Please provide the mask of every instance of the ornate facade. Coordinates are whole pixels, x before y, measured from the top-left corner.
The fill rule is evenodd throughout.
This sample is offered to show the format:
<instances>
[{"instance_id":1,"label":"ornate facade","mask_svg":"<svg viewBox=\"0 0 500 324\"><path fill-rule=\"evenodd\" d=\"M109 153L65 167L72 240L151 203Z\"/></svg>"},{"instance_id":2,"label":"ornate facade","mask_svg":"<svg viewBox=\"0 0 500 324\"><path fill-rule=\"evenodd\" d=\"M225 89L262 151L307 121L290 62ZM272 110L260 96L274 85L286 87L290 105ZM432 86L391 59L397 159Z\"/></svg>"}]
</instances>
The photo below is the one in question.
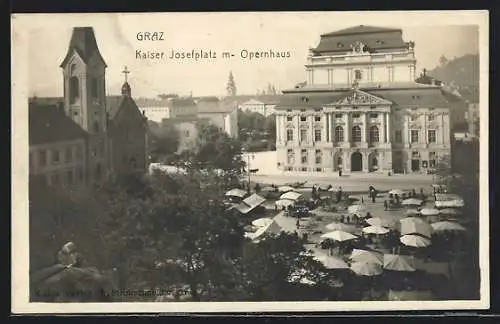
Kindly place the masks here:
<instances>
[{"instance_id":1,"label":"ornate facade","mask_svg":"<svg viewBox=\"0 0 500 324\"><path fill-rule=\"evenodd\" d=\"M378 172L415 173L426 172L435 168L439 160L450 154L450 126L447 102L439 87L417 84L412 81L415 73L414 44L402 42L400 30L384 29L373 27L360 26L341 31L323 35L319 46L312 50L306 70L309 79L306 86L284 91L285 95L276 108L278 166L282 171L307 172L331 172L341 170L348 172ZM327 76L321 79L314 76L325 71ZM339 84L336 75L344 75ZM378 72L381 66L386 70ZM345 45L351 49L345 50Z\"/></svg>"}]
</instances>

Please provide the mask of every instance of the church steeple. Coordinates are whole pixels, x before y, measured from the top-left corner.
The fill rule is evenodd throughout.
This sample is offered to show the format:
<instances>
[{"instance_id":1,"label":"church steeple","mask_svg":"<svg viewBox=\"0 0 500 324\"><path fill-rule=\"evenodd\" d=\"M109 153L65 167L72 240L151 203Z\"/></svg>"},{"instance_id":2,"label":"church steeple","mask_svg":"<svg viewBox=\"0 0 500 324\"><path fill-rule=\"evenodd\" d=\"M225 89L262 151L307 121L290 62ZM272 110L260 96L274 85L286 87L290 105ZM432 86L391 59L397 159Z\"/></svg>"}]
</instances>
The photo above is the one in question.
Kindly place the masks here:
<instances>
[{"instance_id":1,"label":"church steeple","mask_svg":"<svg viewBox=\"0 0 500 324\"><path fill-rule=\"evenodd\" d=\"M131 97L131 88L128 82L128 75L130 72L127 68L127 66L126 65L124 69L122 72L124 75L124 83L122 86L121 90L122 96Z\"/></svg>"},{"instance_id":2,"label":"church steeple","mask_svg":"<svg viewBox=\"0 0 500 324\"><path fill-rule=\"evenodd\" d=\"M105 70L107 66L100 53L97 44L96 38L92 27L74 27L66 56L61 64L63 70L64 82L64 107L65 113L85 130L92 134L99 134L106 131L106 117L105 108L106 104L105 81Z\"/></svg>"}]
</instances>

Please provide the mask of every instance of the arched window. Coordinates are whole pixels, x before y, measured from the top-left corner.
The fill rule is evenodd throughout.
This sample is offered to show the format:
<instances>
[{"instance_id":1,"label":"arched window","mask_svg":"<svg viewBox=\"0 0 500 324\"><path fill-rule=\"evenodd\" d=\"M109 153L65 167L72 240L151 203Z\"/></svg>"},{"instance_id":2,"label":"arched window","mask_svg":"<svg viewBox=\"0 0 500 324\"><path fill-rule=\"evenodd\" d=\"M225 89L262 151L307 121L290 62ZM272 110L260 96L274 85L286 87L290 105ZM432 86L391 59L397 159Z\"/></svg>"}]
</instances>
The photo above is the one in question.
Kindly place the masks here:
<instances>
[{"instance_id":1,"label":"arched window","mask_svg":"<svg viewBox=\"0 0 500 324\"><path fill-rule=\"evenodd\" d=\"M370 129L370 142L373 143L378 143L379 141L379 130L377 126L372 126Z\"/></svg>"},{"instance_id":2,"label":"arched window","mask_svg":"<svg viewBox=\"0 0 500 324\"><path fill-rule=\"evenodd\" d=\"M338 142L343 142L344 140L344 135L343 128L341 126L337 126L335 129L335 141Z\"/></svg>"},{"instance_id":3,"label":"arched window","mask_svg":"<svg viewBox=\"0 0 500 324\"><path fill-rule=\"evenodd\" d=\"M79 79L75 76L71 76L69 82L69 89L70 103L76 103L76 102L80 95L79 90Z\"/></svg>"},{"instance_id":4,"label":"arched window","mask_svg":"<svg viewBox=\"0 0 500 324\"><path fill-rule=\"evenodd\" d=\"M361 142L361 128L358 126L354 126L352 129L352 141L355 142Z\"/></svg>"},{"instance_id":5,"label":"arched window","mask_svg":"<svg viewBox=\"0 0 500 324\"><path fill-rule=\"evenodd\" d=\"M355 73L355 80L361 80L362 78L362 74L361 70L356 70L354 71Z\"/></svg>"}]
</instances>

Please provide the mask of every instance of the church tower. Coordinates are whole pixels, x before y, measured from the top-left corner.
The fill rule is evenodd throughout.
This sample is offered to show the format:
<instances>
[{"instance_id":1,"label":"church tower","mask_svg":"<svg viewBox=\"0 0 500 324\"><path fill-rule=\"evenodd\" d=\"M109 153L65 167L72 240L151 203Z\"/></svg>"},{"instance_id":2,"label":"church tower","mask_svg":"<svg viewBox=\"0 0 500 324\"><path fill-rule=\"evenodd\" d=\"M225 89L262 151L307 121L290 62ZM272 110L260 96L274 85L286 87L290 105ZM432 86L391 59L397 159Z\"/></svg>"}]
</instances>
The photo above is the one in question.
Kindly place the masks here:
<instances>
[{"instance_id":1,"label":"church tower","mask_svg":"<svg viewBox=\"0 0 500 324\"><path fill-rule=\"evenodd\" d=\"M106 64L99 51L93 28L89 27L74 27L68 50L66 55L60 66L63 70L64 90L64 110L68 116L90 134L89 139L87 156L87 182L92 183L99 182L107 177L109 170L107 126L105 75Z\"/></svg>"},{"instance_id":2,"label":"church tower","mask_svg":"<svg viewBox=\"0 0 500 324\"><path fill-rule=\"evenodd\" d=\"M64 105L66 114L77 123L85 130L91 134L97 134L106 132L106 113L105 108L106 102L105 79L105 70L107 66L99 51L93 29L92 27L74 27L67 54L60 66L63 70L64 82Z\"/></svg>"}]
</instances>

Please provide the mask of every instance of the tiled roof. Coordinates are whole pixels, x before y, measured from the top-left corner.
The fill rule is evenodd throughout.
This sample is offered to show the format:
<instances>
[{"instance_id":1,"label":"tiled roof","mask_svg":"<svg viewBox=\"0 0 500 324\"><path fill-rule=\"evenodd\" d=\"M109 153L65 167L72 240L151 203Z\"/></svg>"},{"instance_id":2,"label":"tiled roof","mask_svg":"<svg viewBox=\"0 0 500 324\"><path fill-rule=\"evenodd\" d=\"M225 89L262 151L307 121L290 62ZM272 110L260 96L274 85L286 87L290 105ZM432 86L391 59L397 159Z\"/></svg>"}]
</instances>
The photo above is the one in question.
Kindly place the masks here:
<instances>
[{"instance_id":1,"label":"tiled roof","mask_svg":"<svg viewBox=\"0 0 500 324\"><path fill-rule=\"evenodd\" d=\"M97 43L94 32L92 27L74 27L67 54L60 66L62 67L66 64L73 54L75 50L85 63L88 63L88 61L92 56L95 52L106 66L106 64L99 51Z\"/></svg>"},{"instance_id":2,"label":"tiled roof","mask_svg":"<svg viewBox=\"0 0 500 324\"><path fill-rule=\"evenodd\" d=\"M85 139L89 134L61 111L58 106L46 106L35 104L31 104L29 108L29 145L38 145L64 141L70 141L80 139Z\"/></svg>"},{"instance_id":3,"label":"tiled roof","mask_svg":"<svg viewBox=\"0 0 500 324\"><path fill-rule=\"evenodd\" d=\"M138 115L143 116L135 102L134 99L128 96L107 96L107 108L109 113L109 117L112 121L117 116L118 112L126 106L130 109L136 110ZM143 121L147 126L147 119L143 117Z\"/></svg>"},{"instance_id":4,"label":"tiled roof","mask_svg":"<svg viewBox=\"0 0 500 324\"><path fill-rule=\"evenodd\" d=\"M406 48L407 44L402 40L402 31L399 29L393 29L365 26L358 26L322 35L321 36L320 42L316 48L312 49L313 53L318 54L328 52L343 53L352 52L351 45L357 41L359 41L366 45L371 52L383 52L389 50Z\"/></svg>"},{"instance_id":5,"label":"tiled roof","mask_svg":"<svg viewBox=\"0 0 500 324\"><path fill-rule=\"evenodd\" d=\"M170 107L177 106L175 107L184 106L192 106L196 104L193 98L176 98L162 99L140 98L135 99L136 105L142 108L155 107Z\"/></svg>"},{"instance_id":6,"label":"tiled roof","mask_svg":"<svg viewBox=\"0 0 500 324\"><path fill-rule=\"evenodd\" d=\"M390 101L399 106L407 106L416 105L425 108L437 108L456 107L456 101L450 100L449 96L445 95L440 87L435 87L421 88L417 87L416 88L370 89L363 89L361 90L381 98ZM296 93L284 95L282 99L276 108L280 109L293 108L321 108L323 105L331 103L340 98L351 90L333 90L328 92L318 93L310 92Z\"/></svg>"},{"instance_id":7,"label":"tiled roof","mask_svg":"<svg viewBox=\"0 0 500 324\"><path fill-rule=\"evenodd\" d=\"M440 88L439 86L416 83L417 82L401 82L393 83L380 82L376 83L364 83L360 85L360 89L370 91L370 90L387 89L414 89L431 88L435 89ZM326 92L348 90L352 89L352 84L334 84L332 85L307 85L303 87L287 89L283 90L283 94L294 93Z\"/></svg>"},{"instance_id":8,"label":"tiled roof","mask_svg":"<svg viewBox=\"0 0 500 324\"><path fill-rule=\"evenodd\" d=\"M204 96L200 97L193 97L193 99L197 102L218 102L221 100L218 97L214 96Z\"/></svg>"},{"instance_id":9,"label":"tiled roof","mask_svg":"<svg viewBox=\"0 0 500 324\"><path fill-rule=\"evenodd\" d=\"M359 25L360 26L355 26L324 34L320 35L323 37L340 36L362 34L374 33L395 32L401 32L401 29L391 28L386 28L373 26Z\"/></svg>"},{"instance_id":10,"label":"tiled roof","mask_svg":"<svg viewBox=\"0 0 500 324\"><path fill-rule=\"evenodd\" d=\"M245 102L241 102L241 104L242 104L250 100L255 100L261 102L265 104L270 105L276 104L280 102L282 95L257 95L246 101Z\"/></svg>"}]
</instances>

